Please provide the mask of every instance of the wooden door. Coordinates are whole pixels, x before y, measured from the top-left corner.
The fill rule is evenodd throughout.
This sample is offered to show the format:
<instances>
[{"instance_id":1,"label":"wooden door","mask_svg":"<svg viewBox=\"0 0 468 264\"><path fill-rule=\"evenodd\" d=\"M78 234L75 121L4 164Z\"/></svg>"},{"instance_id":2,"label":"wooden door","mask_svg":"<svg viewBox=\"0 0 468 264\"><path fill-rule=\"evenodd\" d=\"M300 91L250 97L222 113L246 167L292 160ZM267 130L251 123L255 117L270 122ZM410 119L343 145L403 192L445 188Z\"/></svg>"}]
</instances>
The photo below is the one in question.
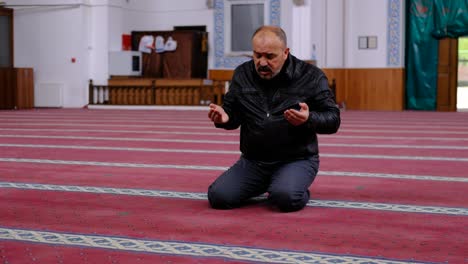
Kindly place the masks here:
<instances>
[{"instance_id":1,"label":"wooden door","mask_svg":"<svg viewBox=\"0 0 468 264\"><path fill-rule=\"evenodd\" d=\"M437 93L437 111L456 111L457 97L457 81L458 59L458 39L446 38L439 41L439 53L438 70Z\"/></svg>"},{"instance_id":2,"label":"wooden door","mask_svg":"<svg viewBox=\"0 0 468 264\"><path fill-rule=\"evenodd\" d=\"M10 9L0 7L0 109L13 109L15 104L14 101L15 100L13 86L14 88L13 60L13 11Z\"/></svg>"},{"instance_id":3,"label":"wooden door","mask_svg":"<svg viewBox=\"0 0 468 264\"><path fill-rule=\"evenodd\" d=\"M14 109L15 107L15 77L14 70L15 69L11 68L0 67L0 109Z\"/></svg>"}]
</instances>

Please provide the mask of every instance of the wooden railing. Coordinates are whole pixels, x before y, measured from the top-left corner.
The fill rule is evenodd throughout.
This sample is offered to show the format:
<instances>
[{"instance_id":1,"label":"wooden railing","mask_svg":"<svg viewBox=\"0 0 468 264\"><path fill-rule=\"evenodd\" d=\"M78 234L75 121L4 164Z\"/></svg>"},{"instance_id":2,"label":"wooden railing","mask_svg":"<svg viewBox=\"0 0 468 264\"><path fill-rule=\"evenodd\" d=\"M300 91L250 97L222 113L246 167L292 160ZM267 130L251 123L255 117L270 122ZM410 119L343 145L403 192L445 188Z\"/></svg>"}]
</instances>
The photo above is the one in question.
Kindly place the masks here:
<instances>
[{"instance_id":1,"label":"wooden railing","mask_svg":"<svg viewBox=\"0 0 468 264\"><path fill-rule=\"evenodd\" d=\"M131 105L206 105L212 102L222 105L222 91L211 84L206 84L204 80L199 79L131 79L118 78L109 80L108 85L95 85L90 79L89 86L89 104Z\"/></svg>"},{"instance_id":2,"label":"wooden railing","mask_svg":"<svg viewBox=\"0 0 468 264\"><path fill-rule=\"evenodd\" d=\"M101 104L124 105L132 105L136 104L141 105L155 105L155 81L152 81L150 85L95 85L91 79L89 85L89 104Z\"/></svg>"},{"instance_id":3,"label":"wooden railing","mask_svg":"<svg viewBox=\"0 0 468 264\"><path fill-rule=\"evenodd\" d=\"M121 78L109 79L108 85L95 85L91 79L89 85L89 105L96 105L106 104L113 105L207 105L211 103L222 105L225 93L228 89L229 83L232 77L232 71L216 72L210 74L210 82L200 79L155 79L133 78ZM336 83L334 78L329 86L336 98Z\"/></svg>"},{"instance_id":4,"label":"wooden railing","mask_svg":"<svg viewBox=\"0 0 468 264\"><path fill-rule=\"evenodd\" d=\"M215 94L219 96L218 101L220 102L219 104L220 106L224 98L224 94L228 91L228 88L233 76L234 70L230 69L221 69L219 70L210 70L208 71L208 75L210 79L213 83L213 94Z\"/></svg>"}]
</instances>

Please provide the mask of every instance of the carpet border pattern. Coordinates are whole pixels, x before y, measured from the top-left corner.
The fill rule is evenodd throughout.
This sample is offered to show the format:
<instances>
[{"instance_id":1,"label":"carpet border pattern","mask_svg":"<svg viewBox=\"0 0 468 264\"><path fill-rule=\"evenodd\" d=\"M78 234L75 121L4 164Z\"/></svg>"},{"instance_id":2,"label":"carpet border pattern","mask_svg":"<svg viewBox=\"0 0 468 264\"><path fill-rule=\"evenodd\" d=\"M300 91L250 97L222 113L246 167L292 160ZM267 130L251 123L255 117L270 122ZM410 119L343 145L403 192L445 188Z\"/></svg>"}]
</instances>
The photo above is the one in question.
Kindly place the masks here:
<instances>
[{"instance_id":1,"label":"carpet border pattern","mask_svg":"<svg viewBox=\"0 0 468 264\"><path fill-rule=\"evenodd\" d=\"M229 259L234 260L259 261L265 263L340 263L344 264L353 263L380 264L384 263L389 264L409 263L396 260L381 259L353 256L346 256L317 253L264 249L256 248L195 243L149 240L107 236L101 236L40 231L18 229L0 228L0 240L10 240L27 242L68 246L74 246L129 251L150 253L205 257L212 257Z\"/></svg>"},{"instance_id":2,"label":"carpet border pattern","mask_svg":"<svg viewBox=\"0 0 468 264\"><path fill-rule=\"evenodd\" d=\"M87 193L124 195L153 197L182 199L203 200L207 200L207 193L184 192L143 189L120 188L104 187L67 185L40 184L32 183L0 182L0 188L9 188L37 190L52 191L80 192ZM468 208L449 207L429 206L423 206L400 204L365 202L344 201L326 200L309 200L307 207L319 207L336 208L353 209L376 210L411 213L423 213L468 216ZM264 195L254 198L260 200L265 199Z\"/></svg>"}]
</instances>

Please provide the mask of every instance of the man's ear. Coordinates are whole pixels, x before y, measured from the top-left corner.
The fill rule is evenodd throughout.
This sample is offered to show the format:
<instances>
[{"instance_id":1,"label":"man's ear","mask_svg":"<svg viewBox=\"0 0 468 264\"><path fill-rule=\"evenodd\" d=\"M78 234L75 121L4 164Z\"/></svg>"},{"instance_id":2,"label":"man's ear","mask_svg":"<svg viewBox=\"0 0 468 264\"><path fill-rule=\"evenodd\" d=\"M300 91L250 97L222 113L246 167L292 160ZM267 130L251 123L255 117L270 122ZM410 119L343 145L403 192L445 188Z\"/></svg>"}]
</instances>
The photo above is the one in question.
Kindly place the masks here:
<instances>
[{"instance_id":1,"label":"man's ear","mask_svg":"<svg viewBox=\"0 0 468 264\"><path fill-rule=\"evenodd\" d=\"M286 48L284 51L284 55L286 58L289 53L289 48Z\"/></svg>"}]
</instances>

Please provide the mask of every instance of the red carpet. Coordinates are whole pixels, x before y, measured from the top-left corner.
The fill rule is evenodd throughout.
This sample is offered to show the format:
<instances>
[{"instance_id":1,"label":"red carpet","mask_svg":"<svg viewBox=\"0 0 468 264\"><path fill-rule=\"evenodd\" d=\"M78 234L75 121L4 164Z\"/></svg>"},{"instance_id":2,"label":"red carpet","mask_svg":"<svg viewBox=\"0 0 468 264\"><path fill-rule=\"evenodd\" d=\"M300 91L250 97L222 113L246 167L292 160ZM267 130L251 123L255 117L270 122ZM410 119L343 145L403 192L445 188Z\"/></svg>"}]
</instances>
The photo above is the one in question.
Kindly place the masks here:
<instances>
[{"instance_id":1,"label":"red carpet","mask_svg":"<svg viewBox=\"0 0 468 264\"><path fill-rule=\"evenodd\" d=\"M312 199L303 211L285 214L274 211L260 200L240 209L222 211L210 209L206 199L206 189L211 182L238 158L238 131L217 130L208 122L205 111L162 111L59 109L42 109L27 111L0 111L0 250L0 259L4 263L312 263L468 263L468 113L390 112L367 112L347 111L342 113L342 126L338 135L320 135L321 166L319 174L311 188Z\"/></svg>"}]
</instances>

